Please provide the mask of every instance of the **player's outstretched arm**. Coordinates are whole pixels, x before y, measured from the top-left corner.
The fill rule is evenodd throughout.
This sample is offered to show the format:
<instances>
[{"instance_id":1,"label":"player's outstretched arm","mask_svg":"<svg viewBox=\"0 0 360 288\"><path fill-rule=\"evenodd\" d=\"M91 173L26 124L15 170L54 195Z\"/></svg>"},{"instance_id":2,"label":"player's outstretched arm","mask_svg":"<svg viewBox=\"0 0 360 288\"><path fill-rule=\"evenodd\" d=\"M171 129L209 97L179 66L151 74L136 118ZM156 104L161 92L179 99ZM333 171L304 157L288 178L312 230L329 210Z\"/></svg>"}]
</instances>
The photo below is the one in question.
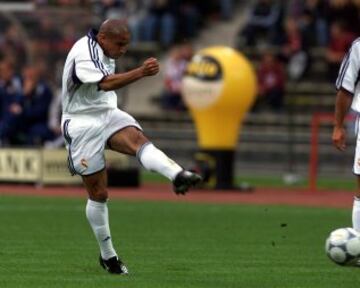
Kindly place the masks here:
<instances>
[{"instance_id":1,"label":"player's outstretched arm","mask_svg":"<svg viewBox=\"0 0 360 288\"><path fill-rule=\"evenodd\" d=\"M159 71L159 65L156 58L150 58L145 60L143 64L139 67L124 73L119 73L110 75L103 78L99 85L100 89L106 91L115 90L121 88L142 78L148 76L156 75Z\"/></svg>"},{"instance_id":2,"label":"player's outstretched arm","mask_svg":"<svg viewBox=\"0 0 360 288\"><path fill-rule=\"evenodd\" d=\"M346 132L344 127L344 123L345 117L351 105L352 101L352 94L343 89L340 89L337 94L335 108L335 120L333 132L332 136L332 140L335 147L339 150L344 151L346 147Z\"/></svg>"}]
</instances>

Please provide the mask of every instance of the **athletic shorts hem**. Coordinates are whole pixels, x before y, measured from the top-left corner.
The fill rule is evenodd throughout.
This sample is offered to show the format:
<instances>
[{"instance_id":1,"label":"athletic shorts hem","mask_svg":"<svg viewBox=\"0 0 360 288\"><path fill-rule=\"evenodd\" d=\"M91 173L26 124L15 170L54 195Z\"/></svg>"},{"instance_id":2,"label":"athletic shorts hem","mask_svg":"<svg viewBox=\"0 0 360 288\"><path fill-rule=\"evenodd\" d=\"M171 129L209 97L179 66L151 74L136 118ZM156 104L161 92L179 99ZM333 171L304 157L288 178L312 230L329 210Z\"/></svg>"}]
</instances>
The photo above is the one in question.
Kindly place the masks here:
<instances>
[{"instance_id":1,"label":"athletic shorts hem","mask_svg":"<svg viewBox=\"0 0 360 288\"><path fill-rule=\"evenodd\" d=\"M102 171L106 169L106 166L104 166L104 167L94 172L92 172L88 174L83 174L85 173L81 174L78 173L78 175L83 176L91 176Z\"/></svg>"}]
</instances>

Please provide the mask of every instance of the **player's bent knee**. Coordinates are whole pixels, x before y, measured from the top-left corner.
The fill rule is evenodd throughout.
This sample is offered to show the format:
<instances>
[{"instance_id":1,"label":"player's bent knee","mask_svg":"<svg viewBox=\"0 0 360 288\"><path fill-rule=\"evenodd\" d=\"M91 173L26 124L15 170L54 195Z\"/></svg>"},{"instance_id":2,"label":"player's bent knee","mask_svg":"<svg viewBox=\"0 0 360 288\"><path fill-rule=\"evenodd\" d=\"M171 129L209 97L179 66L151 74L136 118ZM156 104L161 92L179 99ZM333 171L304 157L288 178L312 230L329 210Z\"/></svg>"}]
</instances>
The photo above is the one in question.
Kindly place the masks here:
<instances>
[{"instance_id":1,"label":"player's bent knee","mask_svg":"<svg viewBox=\"0 0 360 288\"><path fill-rule=\"evenodd\" d=\"M127 141L131 142L133 144L137 145L148 141L147 137L144 135L143 131L139 129L136 127L129 127L124 130L125 138L127 138Z\"/></svg>"},{"instance_id":2,"label":"player's bent knee","mask_svg":"<svg viewBox=\"0 0 360 288\"><path fill-rule=\"evenodd\" d=\"M134 156L140 147L145 143L149 141L147 138L140 129L131 126L124 129L119 132L113 136L110 140L110 145L111 149L121 153L129 154Z\"/></svg>"},{"instance_id":3,"label":"player's bent knee","mask_svg":"<svg viewBox=\"0 0 360 288\"><path fill-rule=\"evenodd\" d=\"M143 131L138 130L137 144L140 145L142 145L150 141L149 140L144 134Z\"/></svg>"},{"instance_id":4,"label":"player's bent knee","mask_svg":"<svg viewBox=\"0 0 360 288\"><path fill-rule=\"evenodd\" d=\"M93 192L89 192L89 196L90 200L91 200L98 202L106 202L108 198L108 194L107 191L91 191Z\"/></svg>"}]
</instances>

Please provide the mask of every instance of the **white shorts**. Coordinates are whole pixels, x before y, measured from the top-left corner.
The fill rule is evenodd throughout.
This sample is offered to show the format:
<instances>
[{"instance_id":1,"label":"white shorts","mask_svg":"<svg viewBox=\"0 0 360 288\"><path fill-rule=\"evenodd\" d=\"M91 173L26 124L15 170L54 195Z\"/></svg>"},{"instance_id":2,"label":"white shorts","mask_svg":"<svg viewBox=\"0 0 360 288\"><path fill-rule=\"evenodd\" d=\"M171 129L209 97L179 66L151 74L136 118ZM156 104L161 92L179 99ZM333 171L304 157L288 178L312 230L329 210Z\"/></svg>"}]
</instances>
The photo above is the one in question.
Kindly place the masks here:
<instances>
[{"instance_id":1,"label":"white shorts","mask_svg":"<svg viewBox=\"0 0 360 288\"><path fill-rule=\"evenodd\" d=\"M131 116L127 113L118 109L112 109L101 112L82 115L67 115L62 117L62 132L65 139L66 148L68 151L68 161L69 169L72 175L88 175L93 174L102 170L105 168L105 161L104 152L107 141L113 134L126 127L133 126L141 130L142 129L138 122Z\"/></svg>"}]
</instances>

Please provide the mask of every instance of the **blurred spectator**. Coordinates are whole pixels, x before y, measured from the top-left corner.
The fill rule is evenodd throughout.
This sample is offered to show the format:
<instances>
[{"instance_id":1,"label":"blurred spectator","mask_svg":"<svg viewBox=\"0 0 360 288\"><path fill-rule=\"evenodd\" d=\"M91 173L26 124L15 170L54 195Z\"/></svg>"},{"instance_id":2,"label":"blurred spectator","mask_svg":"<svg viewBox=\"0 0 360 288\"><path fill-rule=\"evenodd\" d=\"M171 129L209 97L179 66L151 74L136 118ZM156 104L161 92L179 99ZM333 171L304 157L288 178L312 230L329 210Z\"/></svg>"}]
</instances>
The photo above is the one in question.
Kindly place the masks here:
<instances>
[{"instance_id":1,"label":"blurred spectator","mask_svg":"<svg viewBox=\"0 0 360 288\"><path fill-rule=\"evenodd\" d=\"M328 77L329 81L334 82L336 80L341 63L343 58L347 52L350 47L352 42L355 40L356 36L354 33L345 29L345 25L341 22L333 22L330 28L330 41L326 51L326 58L328 66Z\"/></svg>"},{"instance_id":2,"label":"blurred spectator","mask_svg":"<svg viewBox=\"0 0 360 288\"><path fill-rule=\"evenodd\" d=\"M83 7L87 5L92 1L90 0L31 0L37 5L45 5L64 6L81 6Z\"/></svg>"},{"instance_id":3,"label":"blurred spectator","mask_svg":"<svg viewBox=\"0 0 360 288\"><path fill-rule=\"evenodd\" d=\"M143 41L143 24L148 14L150 3L151 0L113 0L104 0L99 4L102 4L102 17L106 19L121 19L127 22L128 25L131 32L131 41L133 45L140 41Z\"/></svg>"},{"instance_id":4,"label":"blurred spectator","mask_svg":"<svg viewBox=\"0 0 360 288\"><path fill-rule=\"evenodd\" d=\"M329 28L334 22L339 22L343 23L345 31L346 30L354 33L358 36L360 31L359 10L357 6L354 1L350 0L329 0L329 5L327 13L328 23Z\"/></svg>"},{"instance_id":5,"label":"blurred spectator","mask_svg":"<svg viewBox=\"0 0 360 288\"><path fill-rule=\"evenodd\" d=\"M55 24L54 19L51 19L50 16L45 16L40 18L40 22L36 32L35 37L36 41L34 43L35 47L33 48L37 55L42 55L42 57L47 57L47 59L54 61L50 64L54 64L58 55L59 42L61 41L62 37L60 32Z\"/></svg>"},{"instance_id":6,"label":"blurred spectator","mask_svg":"<svg viewBox=\"0 0 360 288\"><path fill-rule=\"evenodd\" d=\"M177 22L182 24L177 26L179 27L178 28L180 35L186 39L195 37L197 35L199 26L199 12L195 0L186 0L181 2L179 5L178 14L178 18Z\"/></svg>"},{"instance_id":7,"label":"blurred spectator","mask_svg":"<svg viewBox=\"0 0 360 288\"><path fill-rule=\"evenodd\" d=\"M182 98L181 91L182 79L186 70L186 66L191 59L193 52L192 46L189 44L184 44L180 46L176 46L171 50L170 55L165 65L164 72L164 90L161 97L161 104L164 109L177 110L184 110L185 108Z\"/></svg>"},{"instance_id":8,"label":"blurred spectator","mask_svg":"<svg viewBox=\"0 0 360 288\"><path fill-rule=\"evenodd\" d=\"M209 0L207 1L197 0L192 1L196 4L197 8L200 13L201 16L199 20L209 20L206 18L210 18L210 20L216 20L220 19L224 20L228 20L231 18L234 11L235 5L236 4L240 3L242 1L226 0Z\"/></svg>"},{"instance_id":9,"label":"blurred spectator","mask_svg":"<svg viewBox=\"0 0 360 288\"><path fill-rule=\"evenodd\" d=\"M175 39L176 25L176 14L177 6L174 0L150 0L149 14L145 17L144 22L144 41L156 41L158 36L159 36L160 42L163 47L168 47L173 44ZM159 35L156 34L159 32Z\"/></svg>"},{"instance_id":10,"label":"blurred spectator","mask_svg":"<svg viewBox=\"0 0 360 288\"><path fill-rule=\"evenodd\" d=\"M288 18L290 18L299 19L301 16L303 12L304 8L304 0L288 0L286 11L286 14Z\"/></svg>"},{"instance_id":11,"label":"blurred spectator","mask_svg":"<svg viewBox=\"0 0 360 288\"><path fill-rule=\"evenodd\" d=\"M61 104L61 89L58 89L54 95L51 102L49 112L49 118L48 125L54 136L54 138L49 140L45 141L44 146L47 148L58 148L64 145L64 139L61 133L61 111L62 113Z\"/></svg>"},{"instance_id":12,"label":"blurred spectator","mask_svg":"<svg viewBox=\"0 0 360 288\"><path fill-rule=\"evenodd\" d=\"M71 48L78 38L75 27L71 24L70 23L66 23L62 28L62 33L61 37L57 41L57 45L56 49L60 54L64 54L68 52Z\"/></svg>"},{"instance_id":13,"label":"blurred spectator","mask_svg":"<svg viewBox=\"0 0 360 288\"><path fill-rule=\"evenodd\" d=\"M0 72L1 86L0 90L2 109L0 127L0 134L2 145L38 145L53 137L53 133L49 129L47 125L48 113L49 105L52 98L52 94L50 89L40 78L40 70L33 66L28 66L24 67L21 79L15 75L13 64L7 60L3 60L0 64Z\"/></svg>"},{"instance_id":14,"label":"blurred spectator","mask_svg":"<svg viewBox=\"0 0 360 288\"><path fill-rule=\"evenodd\" d=\"M261 108L263 104L267 105L274 111L278 112L282 110L284 105L284 96L286 76L284 70L282 62L270 52L265 52L262 57L261 62L257 70L258 84L258 97L253 110L256 111Z\"/></svg>"},{"instance_id":15,"label":"blurred spectator","mask_svg":"<svg viewBox=\"0 0 360 288\"><path fill-rule=\"evenodd\" d=\"M8 59L12 59L14 63L16 68L26 62L26 52L24 39L24 35L17 26L13 25L9 25L2 36L0 33L0 50Z\"/></svg>"},{"instance_id":16,"label":"blurred spectator","mask_svg":"<svg viewBox=\"0 0 360 288\"><path fill-rule=\"evenodd\" d=\"M100 5L99 6L100 11L101 9L101 14L104 19L118 18L122 18L122 14L124 10L124 1L122 0L101 0L94 4Z\"/></svg>"},{"instance_id":17,"label":"blurred spectator","mask_svg":"<svg viewBox=\"0 0 360 288\"><path fill-rule=\"evenodd\" d=\"M326 46L328 39L327 16L326 17L327 9L327 0L292 0L288 1L287 18L291 18L297 21L302 32L308 44L312 46L318 45L321 46Z\"/></svg>"},{"instance_id":18,"label":"blurred spectator","mask_svg":"<svg viewBox=\"0 0 360 288\"><path fill-rule=\"evenodd\" d=\"M219 1L218 1L220 6L221 16L223 20L230 20L232 17L233 11L233 7L234 5L233 0L221 0Z\"/></svg>"},{"instance_id":19,"label":"blurred spectator","mask_svg":"<svg viewBox=\"0 0 360 288\"><path fill-rule=\"evenodd\" d=\"M0 60L0 101L1 105L0 124L0 135L1 145L14 144L18 144L20 140L17 136L22 124L21 120L19 116L22 111L21 103L22 99L22 86L20 77L15 75L15 69L14 64L11 60L7 59Z\"/></svg>"},{"instance_id":20,"label":"blurred spectator","mask_svg":"<svg viewBox=\"0 0 360 288\"><path fill-rule=\"evenodd\" d=\"M248 16L249 18L240 34L240 45L254 46L257 45L259 40L265 41L265 43L272 44L278 44L281 31L281 25L283 13L283 7L279 1L271 0L257 0L253 5L250 11Z\"/></svg>"},{"instance_id":21,"label":"blurred spectator","mask_svg":"<svg viewBox=\"0 0 360 288\"><path fill-rule=\"evenodd\" d=\"M304 3L304 8L300 20L300 28L305 39L309 46L314 46L318 45L321 46L325 46L328 42L328 29L326 19L326 4L324 0L306 0Z\"/></svg>"},{"instance_id":22,"label":"blurred spectator","mask_svg":"<svg viewBox=\"0 0 360 288\"><path fill-rule=\"evenodd\" d=\"M26 137L25 144L30 145L39 145L44 143L44 141L54 138L52 131L51 132L48 126L48 116L50 104L53 96L51 89L40 77L40 70L35 66L25 66L22 73L23 88L22 111L21 116L23 123L22 130Z\"/></svg>"},{"instance_id":23,"label":"blurred spectator","mask_svg":"<svg viewBox=\"0 0 360 288\"><path fill-rule=\"evenodd\" d=\"M285 25L285 38L283 43L281 47L281 59L287 63L288 72L289 76L292 80L299 80L304 74L307 68L308 64L308 56L307 45L300 29L298 22L292 18L287 18Z\"/></svg>"},{"instance_id":24,"label":"blurred spectator","mask_svg":"<svg viewBox=\"0 0 360 288\"><path fill-rule=\"evenodd\" d=\"M125 8L125 13L129 28L131 32L131 39L132 45L136 44L138 42L143 40L143 24L145 19L148 14L149 4L150 4L149 0L124 0Z\"/></svg>"}]
</instances>

